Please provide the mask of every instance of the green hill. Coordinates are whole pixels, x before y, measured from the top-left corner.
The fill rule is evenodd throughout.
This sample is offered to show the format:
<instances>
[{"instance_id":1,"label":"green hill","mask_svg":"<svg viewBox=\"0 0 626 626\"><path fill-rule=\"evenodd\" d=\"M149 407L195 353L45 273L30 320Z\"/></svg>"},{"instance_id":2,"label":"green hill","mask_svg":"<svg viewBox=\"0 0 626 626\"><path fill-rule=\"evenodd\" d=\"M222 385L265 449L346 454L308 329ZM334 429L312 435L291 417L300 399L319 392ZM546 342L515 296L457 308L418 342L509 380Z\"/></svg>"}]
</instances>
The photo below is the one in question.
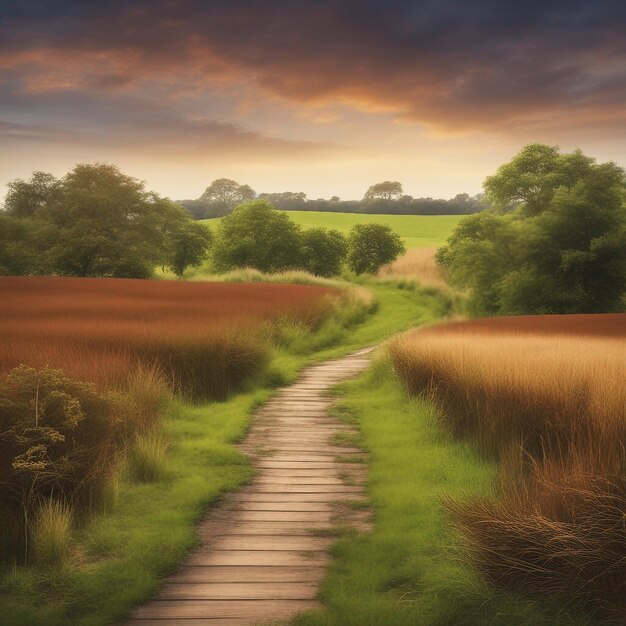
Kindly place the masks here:
<instances>
[{"instance_id":1,"label":"green hill","mask_svg":"<svg viewBox=\"0 0 626 626\"><path fill-rule=\"evenodd\" d=\"M360 214L302 211L286 211L290 217L304 228L322 227L335 229L347 234L356 223L381 223L390 225L393 229L403 237L407 248L416 248L434 246L443 244L456 224L465 216L459 215L427 216L423 215L404 215ZM205 224L217 225L220 218L214 219L201 220Z\"/></svg>"}]
</instances>

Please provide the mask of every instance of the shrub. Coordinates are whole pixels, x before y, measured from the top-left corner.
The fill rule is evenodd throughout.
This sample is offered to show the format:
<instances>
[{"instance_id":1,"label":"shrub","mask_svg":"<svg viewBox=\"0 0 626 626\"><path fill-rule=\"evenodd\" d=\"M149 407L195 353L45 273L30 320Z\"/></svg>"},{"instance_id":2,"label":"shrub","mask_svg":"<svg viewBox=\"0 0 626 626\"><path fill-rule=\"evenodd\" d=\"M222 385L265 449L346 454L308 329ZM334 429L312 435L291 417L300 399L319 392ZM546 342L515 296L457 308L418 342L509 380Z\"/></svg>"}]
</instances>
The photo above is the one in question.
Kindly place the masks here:
<instances>
[{"instance_id":1,"label":"shrub","mask_svg":"<svg viewBox=\"0 0 626 626\"><path fill-rule=\"evenodd\" d=\"M375 273L384 265L393 261L406 250L401 238L387 225L371 223L372 224L357 224L351 229L348 241L348 264L351 270L357 274L368 273Z\"/></svg>"},{"instance_id":2,"label":"shrub","mask_svg":"<svg viewBox=\"0 0 626 626\"><path fill-rule=\"evenodd\" d=\"M317 276L331 277L340 274L342 265L347 255L347 241L343 234L336 230L320 228L306 229L302 234L302 267L307 271Z\"/></svg>"},{"instance_id":3,"label":"shrub","mask_svg":"<svg viewBox=\"0 0 626 626\"><path fill-rule=\"evenodd\" d=\"M26 555L26 538L21 530L25 527L39 500L60 497L88 506L97 501L104 486L117 464L116 441L121 431L122 414L118 395L113 393L99 394L93 385L68 379L61 371L48 369L39 371L26 366L19 366L0 379L0 502L4 518L13 519L12 530L3 540L11 542L12 547Z\"/></svg>"}]
</instances>

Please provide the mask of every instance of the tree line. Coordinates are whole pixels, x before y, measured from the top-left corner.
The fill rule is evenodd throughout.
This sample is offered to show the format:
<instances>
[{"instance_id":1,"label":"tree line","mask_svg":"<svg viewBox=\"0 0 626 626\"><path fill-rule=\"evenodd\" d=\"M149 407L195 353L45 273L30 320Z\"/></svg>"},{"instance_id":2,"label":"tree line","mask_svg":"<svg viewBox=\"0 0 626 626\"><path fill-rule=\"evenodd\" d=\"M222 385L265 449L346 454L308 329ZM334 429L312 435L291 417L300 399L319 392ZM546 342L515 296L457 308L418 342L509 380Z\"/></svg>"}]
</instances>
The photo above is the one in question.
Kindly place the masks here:
<instances>
[{"instance_id":1,"label":"tree line","mask_svg":"<svg viewBox=\"0 0 626 626\"><path fill-rule=\"evenodd\" d=\"M0 275L51 275L93 277L150 278L158 267L181 276L188 267L198 266L210 256L213 269L219 272L238 268L251 267L266 272L301 269L319 276L336 276L346 267L356 273L374 272L404 251L404 245L400 237L386 225L373 224L356 226L347 238L339 231L321 228L303 229L266 200L249 200L254 194L248 189L235 186L222 188L223 202L237 202L237 206L220 223L214 236L208 226L196 222L182 206L147 190L142 182L124 174L113 165L95 164L80 164L61 179L44 172L35 172L29 180L18 179L11 182L0 217Z\"/></svg>"},{"instance_id":2,"label":"tree line","mask_svg":"<svg viewBox=\"0 0 626 626\"><path fill-rule=\"evenodd\" d=\"M256 199L267 200L277 209L291 211L316 211L373 214L426 215L471 214L487 209L488 204L483 194L472 196L465 193L459 194L450 199L414 198L403 193L402 183L395 181L384 181L369 187L362 200L342 200L338 197L311 199L303 192L256 193L249 185L242 185L232 179L223 178L214 180L198 199L178 201L181 205L185 206L195 219L221 217L228 214L241 202Z\"/></svg>"}]
</instances>

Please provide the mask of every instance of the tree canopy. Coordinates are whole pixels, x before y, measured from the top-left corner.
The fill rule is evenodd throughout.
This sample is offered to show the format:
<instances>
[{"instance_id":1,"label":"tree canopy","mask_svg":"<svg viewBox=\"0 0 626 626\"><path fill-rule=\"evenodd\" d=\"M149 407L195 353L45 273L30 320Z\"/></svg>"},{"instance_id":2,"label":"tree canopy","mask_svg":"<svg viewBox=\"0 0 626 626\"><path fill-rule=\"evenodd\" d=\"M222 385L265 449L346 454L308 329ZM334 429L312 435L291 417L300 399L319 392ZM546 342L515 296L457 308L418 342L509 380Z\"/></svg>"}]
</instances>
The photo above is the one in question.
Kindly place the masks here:
<instances>
[{"instance_id":1,"label":"tree canopy","mask_svg":"<svg viewBox=\"0 0 626 626\"><path fill-rule=\"evenodd\" d=\"M184 208L147 190L141 181L125 175L115 166L104 164L79 164L62 179L37 171L29 181L17 180L10 183L3 220L14 235L11 250L3 255L23 259L19 265L14 261L12 265L0 259L2 272L24 274L37 273L76 276L150 277L156 266L180 267L184 256L187 265L201 257L200 247L208 248L208 236L199 244L199 232ZM195 246L194 255L180 247Z\"/></svg>"},{"instance_id":2,"label":"tree canopy","mask_svg":"<svg viewBox=\"0 0 626 626\"><path fill-rule=\"evenodd\" d=\"M348 267L357 274L368 273L375 273L385 264L391 262L407 250L400 236L387 225L371 223L369 224L356 224L350 232L348 240Z\"/></svg>"},{"instance_id":3,"label":"tree canopy","mask_svg":"<svg viewBox=\"0 0 626 626\"><path fill-rule=\"evenodd\" d=\"M578 150L569 154L560 154L556 147L533 144L525 148L484 182L485 191L496 207L496 212L486 212L468 217L459 224L444 247L437 252L437 261L446 269L452 283L470 290L469 304L473 312L480 315L554 313L608 312L623 310L626 279L626 181L624 171L613 163L598 163Z\"/></svg>"},{"instance_id":4,"label":"tree canopy","mask_svg":"<svg viewBox=\"0 0 626 626\"><path fill-rule=\"evenodd\" d=\"M399 198L403 193L403 189L401 183L396 181L385 181L373 185L369 187L364 196L364 201L377 200L375 199L392 200Z\"/></svg>"},{"instance_id":5,"label":"tree canopy","mask_svg":"<svg viewBox=\"0 0 626 626\"><path fill-rule=\"evenodd\" d=\"M241 185L237 182L231 179L225 178L221 178L213 181L206 189L200 197L200 200L207 202L216 202L221 204L226 207L231 209L238 204L245 201L252 200L256 197L255 191L247 184Z\"/></svg>"}]
</instances>

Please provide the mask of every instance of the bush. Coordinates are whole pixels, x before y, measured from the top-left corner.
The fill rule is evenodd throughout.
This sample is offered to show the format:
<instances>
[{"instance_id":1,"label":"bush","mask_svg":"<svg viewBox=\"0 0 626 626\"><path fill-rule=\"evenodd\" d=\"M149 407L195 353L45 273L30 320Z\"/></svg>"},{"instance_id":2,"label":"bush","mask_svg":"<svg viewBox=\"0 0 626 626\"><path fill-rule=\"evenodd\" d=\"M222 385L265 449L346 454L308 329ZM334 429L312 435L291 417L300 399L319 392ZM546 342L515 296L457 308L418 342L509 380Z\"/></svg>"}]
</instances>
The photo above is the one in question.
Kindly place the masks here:
<instances>
[{"instance_id":1,"label":"bush","mask_svg":"<svg viewBox=\"0 0 626 626\"><path fill-rule=\"evenodd\" d=\"M121 432L122 416L119 395L111 393L99 394L93 385L70 380L61 371L48 369L39 371L26 366L19 366L0 381L0 505L8 530L4 537L4 551L12 549L27 557L26 540L23 531L39 500L60 497L88 506L96 502L117 464L116 442Z\"/></svg>"},{"instance_id":2,"label":"bush","mask_svg":"<svg viewBox=\"0 0 626 626\"><path fill-rule=\"evenodd\" d=\"M368 273L376 273L382 266L395 260L400 254L404 253L406 249L399 235L392 230L390 226L381 224L373 223L369 224L356 224L350 232L348 243L349 248L348 255L348 264L351 270L357 274Z\"/></svg>"},{"instance_id":3,"label":"bush","mask_svg":"<svg viewBox=\"0 0 626 626\"><path fill-rule=\"evenodd\" d=\"M318 276L328 277L340 274L342 265L347 255L347 241L343 234L335 230L328 230L320 227L306 230L302 234L302 267L307 271Z\"/></svg>"}]
</instances>

